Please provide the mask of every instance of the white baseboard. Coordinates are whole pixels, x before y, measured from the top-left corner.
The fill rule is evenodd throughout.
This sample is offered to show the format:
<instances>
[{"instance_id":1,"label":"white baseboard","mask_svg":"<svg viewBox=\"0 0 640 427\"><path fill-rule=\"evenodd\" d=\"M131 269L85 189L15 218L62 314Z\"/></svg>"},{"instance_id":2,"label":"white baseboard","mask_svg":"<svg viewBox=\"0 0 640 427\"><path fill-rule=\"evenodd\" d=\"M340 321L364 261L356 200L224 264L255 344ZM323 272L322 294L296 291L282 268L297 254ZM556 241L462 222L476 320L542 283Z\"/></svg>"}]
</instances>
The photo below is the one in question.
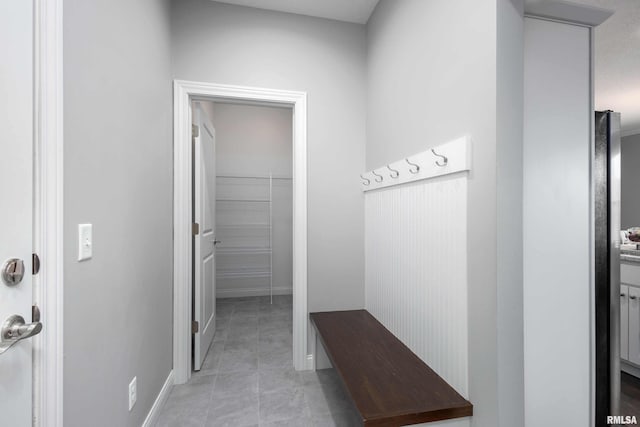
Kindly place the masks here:
<instances>
[{"instance_id":1,"label":"white baseboard","mask_svg":"<svg viewBox=\"0 0 640 427\"><path fill-rule=\"evenodd\" d=\"M264 296L269 296L269 289L266 289L263 287L259 288L235 289L216 289L216 298L236 298L241 297ZM292 295L292 287L273 287L273 295Z\"/></svg>"},{"instance_id":2,"label":"white baseboard","mask_svg":"<svg viewBox=\"0 0 640 427\"><path fill-rule=\"evenodd\" d=\"M172 388L174 384L174 375L173 370L170 371L164 384L158 395L145 420L142 425L142 427L151 427L155 425L158 420L158 418L163 407L168 398Z\"/></svg>"}]
</instances>

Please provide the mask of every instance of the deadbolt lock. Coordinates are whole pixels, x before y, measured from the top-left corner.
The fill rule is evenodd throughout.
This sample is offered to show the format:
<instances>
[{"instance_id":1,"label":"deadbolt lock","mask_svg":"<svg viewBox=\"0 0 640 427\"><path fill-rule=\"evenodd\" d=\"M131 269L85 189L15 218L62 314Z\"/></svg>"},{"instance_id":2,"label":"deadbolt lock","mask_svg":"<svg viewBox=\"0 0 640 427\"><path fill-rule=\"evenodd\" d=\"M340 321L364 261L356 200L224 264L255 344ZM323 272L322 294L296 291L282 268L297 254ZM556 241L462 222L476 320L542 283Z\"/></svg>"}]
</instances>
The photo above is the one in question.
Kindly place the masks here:
<instances>
[{"instance_id":1,"label":"deadbolt lock","mask_svg":"<svg viewBox=\"0 0 640 427\"><path fill-rule=\"evenodd\" d=\"M7 286L14 286L19 284L22 280L24 276L24 263L21 259L15 258L11 258L6 260L2 266L1 270L1 274L2 280Z\"/></svg>"}]
</instances>

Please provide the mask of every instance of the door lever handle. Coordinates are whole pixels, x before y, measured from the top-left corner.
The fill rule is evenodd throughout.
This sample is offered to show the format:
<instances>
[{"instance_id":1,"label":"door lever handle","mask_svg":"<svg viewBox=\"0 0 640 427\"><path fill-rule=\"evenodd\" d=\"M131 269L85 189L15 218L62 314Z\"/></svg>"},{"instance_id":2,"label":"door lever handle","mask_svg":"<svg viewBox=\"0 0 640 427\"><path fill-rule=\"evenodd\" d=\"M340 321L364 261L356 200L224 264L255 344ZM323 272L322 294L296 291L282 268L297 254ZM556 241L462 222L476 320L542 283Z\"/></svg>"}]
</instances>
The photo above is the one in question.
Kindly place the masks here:
<instances>
[{"instance_id":1,"label":"door lever handle","mask_svg":"<svg viewBox=\"0 0 640 427\"><path fill-rule=\"evenodd\" d=\"M34 322L26 325L24 318L18 315L13 315L7 318L0 329L0 354L1 354L8 350L13 345L21 340L34 336L41 332L42 328L42 322Z\"/></svg>"}]
</instances>

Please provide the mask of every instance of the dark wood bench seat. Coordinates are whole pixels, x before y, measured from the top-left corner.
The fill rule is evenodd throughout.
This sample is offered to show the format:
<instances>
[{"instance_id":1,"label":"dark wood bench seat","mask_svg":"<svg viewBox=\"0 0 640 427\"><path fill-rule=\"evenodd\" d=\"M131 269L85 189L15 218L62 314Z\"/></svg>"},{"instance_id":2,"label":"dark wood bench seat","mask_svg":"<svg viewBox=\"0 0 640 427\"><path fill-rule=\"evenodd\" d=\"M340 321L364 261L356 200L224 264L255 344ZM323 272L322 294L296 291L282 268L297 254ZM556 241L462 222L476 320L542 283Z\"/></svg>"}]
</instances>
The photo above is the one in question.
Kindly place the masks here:
<instances>
[{"instance_id":1,"label":"dark wood bench seat","mask_svg":"<svg viewBox=\"0 0 640 427\"><path fill-rule=\"evenodd\" d=\"M366 310L319 312L309 314L314 324L326 353L362 418L363 426L399 426L471 416L474 406L457 392Z\"/></svg>"}]
</instances>

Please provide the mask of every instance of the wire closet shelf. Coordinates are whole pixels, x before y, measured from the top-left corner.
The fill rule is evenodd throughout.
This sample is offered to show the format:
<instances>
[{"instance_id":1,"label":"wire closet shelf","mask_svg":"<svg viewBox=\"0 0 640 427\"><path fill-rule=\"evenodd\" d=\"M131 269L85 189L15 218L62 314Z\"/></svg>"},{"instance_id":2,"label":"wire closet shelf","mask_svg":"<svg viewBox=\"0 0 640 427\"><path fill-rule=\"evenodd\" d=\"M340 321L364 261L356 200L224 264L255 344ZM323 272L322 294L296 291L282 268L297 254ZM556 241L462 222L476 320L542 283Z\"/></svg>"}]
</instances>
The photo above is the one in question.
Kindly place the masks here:
<instances>
[{"instance_id":1,"label":"wire closet shelf","mask_svg":"<svg viewBox=\"0 0 640 427\"><path fill-rule=\"evenodd\" d=\"M268 191L265 197L252 197L244 198L231 196L216 198L216 202L227 203L231 204L236 203L241 204L238 210L245 209L252 204L269 207L265 210L266 219L255 223L240 223L217 225L220 229L243 231L252 230L265 230L267 234L267 245L250 242L243 246L221 247L217 249L221 254L232 255L259 255L263 254L269 256L268 269L264 270L258 267L246 266L239 268L224 270L217 276L221 278L245 278L268 277L270 302L273 303L273 180L293 181L291 177L275 176L271 174L267 176L255 175L236 175L222 174L215 177L227 180L268 180Z\"/></svg>"}]
</instances>

